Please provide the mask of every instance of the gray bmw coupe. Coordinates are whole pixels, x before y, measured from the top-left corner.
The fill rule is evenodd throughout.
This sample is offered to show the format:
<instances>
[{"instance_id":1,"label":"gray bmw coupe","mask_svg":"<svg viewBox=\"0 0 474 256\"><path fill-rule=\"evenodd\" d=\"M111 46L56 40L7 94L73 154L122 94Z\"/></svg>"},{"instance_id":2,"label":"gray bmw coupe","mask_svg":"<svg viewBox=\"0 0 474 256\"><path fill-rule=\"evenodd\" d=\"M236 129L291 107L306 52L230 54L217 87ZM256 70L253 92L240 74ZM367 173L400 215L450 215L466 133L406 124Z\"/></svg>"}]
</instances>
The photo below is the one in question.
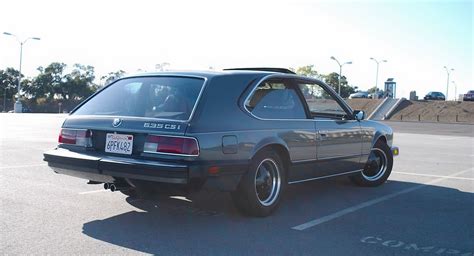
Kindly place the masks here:
<instances>
[{"instance_id":1,"label":"gray bmw coupe","mask_svg":"<svg viewBox=\"0 0 474 256\"><path fill-rule=\"evenodd\" d=\"M398 154L398 148L392 146L393 133L391 128L383 124L364 119L364 112L352 110L344 100L327 85L319 80L296 75L289 70L266 68L228 69L220 72L164 72L139 75L122 78L103 88L76 107L63 123L56 148L44 153L44 159L56 173L69 175L88 180L90 184L104 183L104 188L135 196L163 187L172 187L193 191L205 187L231 192L232 198L237 208L243 213L254 216L269 216L276 208L287 185L346 174L357 186L378 186L386 181L392 170L393 156Z\"/></svg>"}]
</instances>

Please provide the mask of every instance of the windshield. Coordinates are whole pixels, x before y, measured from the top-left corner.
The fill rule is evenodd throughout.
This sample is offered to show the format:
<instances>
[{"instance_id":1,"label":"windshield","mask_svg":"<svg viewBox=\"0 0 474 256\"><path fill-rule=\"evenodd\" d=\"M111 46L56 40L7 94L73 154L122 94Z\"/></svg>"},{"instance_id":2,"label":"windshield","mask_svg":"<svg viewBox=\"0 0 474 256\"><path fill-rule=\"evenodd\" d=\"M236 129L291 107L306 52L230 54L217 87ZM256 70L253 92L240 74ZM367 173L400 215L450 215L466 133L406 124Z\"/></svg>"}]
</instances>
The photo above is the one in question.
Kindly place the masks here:
<instances>
[{"instance_id":1,"label":"windshield","mask_svg":"<svg viewBox=\"0 0 474 256\"><path fill-rule=\"evenodd\" d=\"M120 80L103 90L88 101L73 113L75 115L101 115L124 116L147 117L177 120L188 120L195 105L204 83L204 79L183 77L140 77Z\"/></svg>"}]
</instances>

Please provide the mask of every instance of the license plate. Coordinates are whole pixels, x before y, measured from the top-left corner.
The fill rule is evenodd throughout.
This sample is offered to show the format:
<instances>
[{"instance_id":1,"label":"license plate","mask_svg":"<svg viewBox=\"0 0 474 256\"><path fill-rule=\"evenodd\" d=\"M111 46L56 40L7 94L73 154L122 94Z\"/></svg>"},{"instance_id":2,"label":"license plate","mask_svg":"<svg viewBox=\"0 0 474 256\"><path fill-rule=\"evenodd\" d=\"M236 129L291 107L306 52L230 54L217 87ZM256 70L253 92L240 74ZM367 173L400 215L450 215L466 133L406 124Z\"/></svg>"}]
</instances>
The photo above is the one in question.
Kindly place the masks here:
<instances>
[{"instance_id":1,"label":"license plate","mask_svg":"<svg viewBox=\"0 0 474 256\"><path fill-rule=\"evenodd\" d=\"M133 144L133 135L117 134L111 133L107 133L106 136L105 152L112 153L125 154L130 155L132 154Z\"/></svg>"}]
</instances>

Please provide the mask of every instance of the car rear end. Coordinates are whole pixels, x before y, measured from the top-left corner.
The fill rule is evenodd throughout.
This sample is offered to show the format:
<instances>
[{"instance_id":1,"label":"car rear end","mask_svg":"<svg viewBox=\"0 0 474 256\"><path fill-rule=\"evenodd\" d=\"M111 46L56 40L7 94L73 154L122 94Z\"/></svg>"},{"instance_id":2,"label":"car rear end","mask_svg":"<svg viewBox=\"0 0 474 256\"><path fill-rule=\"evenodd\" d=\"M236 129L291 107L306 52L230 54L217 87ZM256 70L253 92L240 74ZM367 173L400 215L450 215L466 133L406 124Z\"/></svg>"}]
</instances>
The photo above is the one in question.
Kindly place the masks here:
<instances>
[{"instance_id":1,"label":"car rear end","mask_svg":"<svg viewBox=\"0 0 474 256\"><path fill-rule=\"evenodd\" d=\"M144 76L121 79L108 86L91 97L75 109L65 121L58 136L58 148L44 153L44 159L48 164L57 173L69 175L89 180L94 183L101 182L108 183L121 182L130 179L179 184L190 184L194 178L199 179L201 175L199 168L195 163L199 157L200 151L199 144L196 138L186 136L186 130L206 84L206 78L189 76Z\"/></svg>"},{"instance_id":2,"label":"car rear end","mask_svg":"<svg viewBox=\"0 0 474 256\"><path fill-rule=\"evenodd\" d=\"M463 100L464 101L474 101L474 90L472 90L468 91L465 95L464 93Z\"/></svg>"}]
</instances>

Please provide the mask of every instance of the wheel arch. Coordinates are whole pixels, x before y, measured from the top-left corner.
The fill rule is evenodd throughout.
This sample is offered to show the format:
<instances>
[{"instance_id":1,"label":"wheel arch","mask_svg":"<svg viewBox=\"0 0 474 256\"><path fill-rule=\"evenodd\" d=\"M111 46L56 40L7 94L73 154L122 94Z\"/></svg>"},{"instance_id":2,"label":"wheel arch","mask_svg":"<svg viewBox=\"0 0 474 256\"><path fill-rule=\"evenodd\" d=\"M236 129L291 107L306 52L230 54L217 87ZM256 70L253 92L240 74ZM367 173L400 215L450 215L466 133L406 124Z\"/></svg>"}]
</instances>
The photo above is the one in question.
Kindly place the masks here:
<instances>
[{"instance_id":1,"label":"wheel arch","mask_svg":"<svg viewBox=\"0 0 474 256\"><path fill-rule=\"evenodd\" d=\"M374 137L373 139L371 148L373 148L377 142L381 141L382 142L390 146L388 142L389 142L389 141L386 134L385 134L378 132L377 132Z\"/></svg>"},{"instance_id":2,"label":"wheel arch","mask_svg":"<svg viewBox=\"0 0 474 256\"><path fill-rule=\"evenodd\" d=\"M270 140L263 143L262 143L256 147L255 148L251 157L252 159L260 152L270 149L275 151L280 157L283 163L286 174L288 174L288 171L290 167L291 161L291 159L289 153L289 149L283 141L274 140Z\"/></svg>"}]
</instances>

